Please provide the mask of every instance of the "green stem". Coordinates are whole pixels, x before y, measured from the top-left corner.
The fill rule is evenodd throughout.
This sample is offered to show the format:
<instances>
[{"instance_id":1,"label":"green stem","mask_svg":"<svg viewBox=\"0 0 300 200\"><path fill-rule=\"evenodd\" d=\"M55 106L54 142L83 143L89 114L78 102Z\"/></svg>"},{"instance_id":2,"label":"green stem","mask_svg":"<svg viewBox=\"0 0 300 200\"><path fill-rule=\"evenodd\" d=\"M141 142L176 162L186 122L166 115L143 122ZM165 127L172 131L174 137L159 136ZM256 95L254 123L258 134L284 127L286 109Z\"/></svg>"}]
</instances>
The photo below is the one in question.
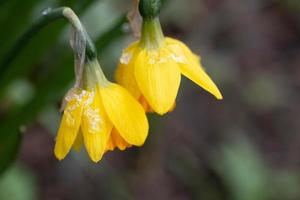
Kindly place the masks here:
<instances>
[{"instance_id":1,"label":"green stem","mask_svg":"<svg viewBox=\"0 0 300 200\"><path fill-rule=\"evenodd\" d=\"M146 19L143 19L141 38L141 43L139 44L143 47L150 48L158 48L162 45L164 38L164 37L158 17L154 18Z\"/></svg>"},{"instance_id":2,"label":"green stem","mask_svg":"<svg viewBox=\"0 0 300 200\"><path fill-rule=\"evenodd\" d=\"M96 57L96 51L94 45L77 17L71 9L67 7L61 7L53 9L49 8L44 10L40 18L34 23L32 25L16 42L13 46L4 56L2 62L0 62L0 80L3 76L5 74L9 67L17 56L21 53L24 48L30 41L34 36L36 34L44 27L49 24L58 19L67 18L72 25L77 28L81 28L85 34L86 42L86 54L88 59L92 59ZM65 14L70 12L72 15Z\"/></svg>"},{"instance_id":3,"label":"green stem","mask_svg":"<svg viewBox=\"0 0 300 200\"><path fill-rule=\"evenodd\" d=\"M79 19L75 13L74 14L73 10L67 7L63 9L63 14L65 18L67 18L72 25L76 30L78 33L82 34L82 37L84 38L80 38L80 40L84 39L84 40L86 51L85 50L86 55L86 59L91 60L93 60L98 57L97 56L96 50L95 46L90 37L81 23ZM74 49L72 50L76 51L79 49ZM77 41L72 41L75 42Z\"/></svg>"}]
</instances>

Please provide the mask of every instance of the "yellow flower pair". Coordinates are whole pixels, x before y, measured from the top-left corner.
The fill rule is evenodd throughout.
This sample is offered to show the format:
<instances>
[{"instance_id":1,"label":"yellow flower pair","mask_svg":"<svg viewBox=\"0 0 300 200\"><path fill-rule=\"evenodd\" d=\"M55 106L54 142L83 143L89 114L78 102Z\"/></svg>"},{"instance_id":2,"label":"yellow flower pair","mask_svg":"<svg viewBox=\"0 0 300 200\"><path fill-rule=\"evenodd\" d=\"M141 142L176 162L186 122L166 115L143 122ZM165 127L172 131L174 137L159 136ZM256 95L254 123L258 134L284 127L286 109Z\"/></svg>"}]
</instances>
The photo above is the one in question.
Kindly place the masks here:
<instances>
[{"instance_id":1,"label":"yellow flower pair","mask_svg":"<svg viewBox=\"0 0 300 200\"><path fill-rule=\"evenodd\" d=\"M143 145L148 134L148 122L145 112L155 112L162 115L172 110L175 106L175 102L179 87L182 74L212 94L218 99L222 99L222 95L215 84L205 72L200 63L200 58L191 52L187 46L181 42L172 38L164 37L157 15L159 11L159 4L151 4L156 1L152 1L140 0L140 11L143 17L143 22L141 39L135 42L123 51L119 65L116 71L116 80L120 85L109 82L105 77L96 58L90 59L86 59L81 81L79 88L75 88L70 91L66 98L67 103L65 107L55 146L55 155L60 160L66 156L72 147L76 150L79 151L83 143L92 161L96 162L100 160L105 152L113 149L117 147L122 150L133 145L138 146ZM145 9L149 9L154 12L149 12Z\"/></svg>"}]
</instances>

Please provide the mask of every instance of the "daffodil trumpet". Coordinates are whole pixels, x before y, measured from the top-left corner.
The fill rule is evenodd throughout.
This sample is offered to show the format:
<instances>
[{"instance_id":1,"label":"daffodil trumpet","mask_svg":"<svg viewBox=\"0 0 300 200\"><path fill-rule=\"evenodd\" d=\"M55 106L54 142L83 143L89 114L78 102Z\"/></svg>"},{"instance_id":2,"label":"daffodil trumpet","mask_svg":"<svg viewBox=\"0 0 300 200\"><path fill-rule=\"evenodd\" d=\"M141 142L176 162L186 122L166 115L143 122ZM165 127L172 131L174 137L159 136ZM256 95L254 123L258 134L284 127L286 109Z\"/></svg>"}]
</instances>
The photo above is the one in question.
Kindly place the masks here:
<instances>
[{"instance_id":1,"label":"daffodil trumpet","mask_svg":"<svg viewBox=\"0 0 300 200\"><path fill-rule=\"evenodd\" d=\"M218 88L205 71L200 62L201 58L193 53L186 45L178 40L169 37L165 37L162 31L158 16L160 11L160 0L140 0L139 7L140 14L143 18L141 36L139 40L131 44L123 51L115 76L117 82L122 85L132 93L135 98L139 100L147 112L155 112L161 115L173 110L175 106L175 102L181 79L181 74L185 76L220 100L223 98Z\"/></svg>"},{"instance_id":2,"label":"daffodil trumpet","mask_svg":"<svg viewBox=\"0 0 300 200\"><path fill-rule=\"evenodd\" d=\"M73 34L71 38L71 45L74 52L75 60L75 68L76 82L74 87L70 89L65 98L65 104L63 110L63 115L56 139L54 151L56 157L60 160L66 157L66 156L72 148L78 151L84 145L89 156L92 161L97 162L101 159L104 153L116 148L123 150L132 146L140 146L144 143L148 133L148 122L143 108L135 98L123 87L107 80L97 60L97 54L94 45L76 15L70 10L66 10L65 14L68 19L72 21L73 27Z\"/></svg>"}]
</instances>

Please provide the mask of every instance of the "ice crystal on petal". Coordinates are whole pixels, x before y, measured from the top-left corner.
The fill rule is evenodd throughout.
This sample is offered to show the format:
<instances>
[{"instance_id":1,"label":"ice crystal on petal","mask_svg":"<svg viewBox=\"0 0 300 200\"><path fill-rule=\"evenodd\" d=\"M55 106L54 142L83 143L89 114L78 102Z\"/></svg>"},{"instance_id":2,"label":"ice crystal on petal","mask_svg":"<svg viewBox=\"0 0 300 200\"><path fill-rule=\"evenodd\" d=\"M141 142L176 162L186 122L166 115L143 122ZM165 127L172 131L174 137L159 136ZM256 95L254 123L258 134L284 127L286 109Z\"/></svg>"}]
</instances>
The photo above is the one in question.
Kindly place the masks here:
<instances>
[{"instance_id":1,"label":"ice crystal on petal","mask_svg":"<svg viewBox=\"0 0 300 200\"><path fill-rule=\"evenodd\" d=\"M149 64L159 64L166 63L168 59L167 57L158 57L160 58L154 57L150 57L148 61Z\"/></svg>"},{"instance_id":2,"label":"ice crystal on petal","mask_svg":"<svg viewBox=\"0 0 300 200\"><path fill-rule=\"evenodd\" d=\"M88 119L89 125L88 123L89 128L89 132L94 134L100 131L101 129L102 120L101 119L100 112L99 108L94 109L90 107L89 107L85 110L84 114Z\"/></svg>"},{"instance_id":3,"label":"ice crystal on petal","mask_svg":"<svg viewBox=\"0 0 300 200\"><path fill-rule=\"evenodd\" d=\"M84 98L87 94L87 91L83 90L79 90L73 89L69 91L65 98L65 101L68 102L72 102L71 105L67 106L64 111L65 117L66 117L66 121L67 125L71 127L75 125L75 120L74 111L80 107Z\"/></svg>"},{"instance_id":4,"label":"ice crystal on petal","mask_svg":"<svg viewBox=\"0 0 300 200\"><path fill-rule=\"evenodd\" d=\"M171 54L170 57L172 59L179 63L184 64L188 63L187 62L187 60L185 56L181 55Z\"/></svg>"},{"instance_id":5,"label":"ice crystal on petal","mask_svg":"<svg viewBox=\"0 0 300 200\"><path fill-rule=\"evenodd\" d=\"M67 125L71 127L75 125L75 116L74 118L73 114L74 116L73 111L78 108L79 105L77 103L73 105L66 108L64 112L66 119L66 121Z\"/></svg>"},{"instance_id":6,"label":"ice crystal on petal","mask_svg":"<svg viewBox=\"0 0 300 200\"><path fill-rule=\"evenodd\" d=\"M128 64L130 61L132 57L132 53L123 53L120 59L120 63L123 64Z\"/></svg>"},{"instance_id":7,"label":"ice crystal on petal","mask_svg":"<svg viewBox=\"0 0 300 200\"><path fill-rule=\"evenodd\" d=\"M86 106L92 104L92 102L93 102L95 97L95 93L93 92L89 92L88 95L87 100L86 98L85 104Z\"/></svg>"},{"instance_id":8,"label":"ice crystal on petal","mask_svg":"<svg viewBox=\"0 0 300 200\"><path fill-rule=\"evenodd\" d=\"M148 63L153 65L154 64L162 64L167 62L169 58L167 57L161 57L159 58L149 58Z\"/></svg>"},{"instance_id":9,"label":"ice crystal on petal","mask_svg":"<svg viewBox=\"0 0 300 200\"><path fill-rule=\"evenodd\" d=\"M80 102L82 101L84 96L87 94L87 91L83 90L80 90L80 91L76 89L74 89L74 88L70 90L65 97L65 100L68 102L75 100L75 101Z\"/></svg>"},{"instance_id":10,"label":"ice crystal on petal","mask_svg":"<svg viewBox=\"0 0 300 200\"><path fill-rule=\"evenodd\" d=\"M151 57L148 61L149 64L155 64L156 63L156 59L152 58Z\"/></svg>"}]
</instances>

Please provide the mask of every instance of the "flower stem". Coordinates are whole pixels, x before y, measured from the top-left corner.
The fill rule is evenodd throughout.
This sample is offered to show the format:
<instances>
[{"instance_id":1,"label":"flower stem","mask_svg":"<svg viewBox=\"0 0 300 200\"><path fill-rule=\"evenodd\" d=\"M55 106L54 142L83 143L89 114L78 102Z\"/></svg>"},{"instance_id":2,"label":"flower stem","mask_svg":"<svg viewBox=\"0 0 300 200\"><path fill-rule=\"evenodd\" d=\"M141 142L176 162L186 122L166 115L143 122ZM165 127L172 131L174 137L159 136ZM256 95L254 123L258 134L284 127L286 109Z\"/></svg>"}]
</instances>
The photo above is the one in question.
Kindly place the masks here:
<instances>
[{"instance_id":1,"label":"flower stem","mask_svg":"<svg viewBox=\"0 0 300 200\"><path fill-rule=\"evenodd\" d=\"M158 17L151 19L143 19L142 27L141 42L141 46L148 48L159 48L163 42L164 38L164 37Z\"/></svg>"}]
</instances>

